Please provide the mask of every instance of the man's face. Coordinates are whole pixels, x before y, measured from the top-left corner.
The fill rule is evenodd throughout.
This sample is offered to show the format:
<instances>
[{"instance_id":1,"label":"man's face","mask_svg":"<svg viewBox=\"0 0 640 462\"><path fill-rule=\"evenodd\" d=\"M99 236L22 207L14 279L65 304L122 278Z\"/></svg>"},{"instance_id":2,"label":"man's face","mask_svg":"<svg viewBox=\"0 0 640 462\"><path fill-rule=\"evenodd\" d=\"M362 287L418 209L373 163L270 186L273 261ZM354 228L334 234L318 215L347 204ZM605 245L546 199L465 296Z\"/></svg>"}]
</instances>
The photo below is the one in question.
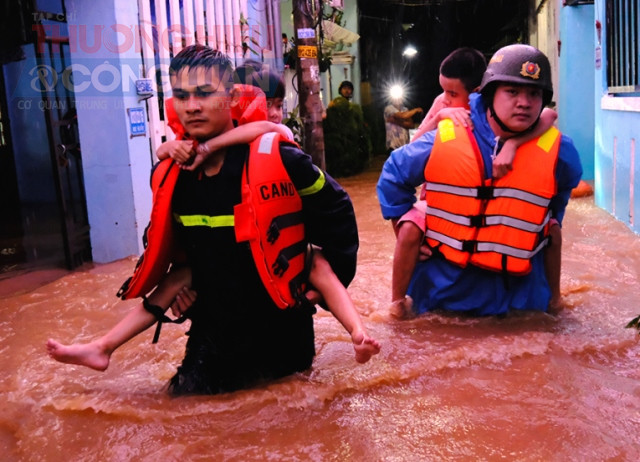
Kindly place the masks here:
<instances>
[{"instance_id":1,"label":"man's face","mask_svg":"<svg viewBox=\"0 0 640 462\"><path fill-rule=\"evenodd\" d=\"M456 107L469 108L469 93L460 79L456 78L450 78L440 75L439 78L439 82L444 94L443 103L448 107Z\"/></svg>"},{"instance_id":2,"label":"man's face","mask_svg":"<svg viewBox=\"0 0 640 462\"><path fill-rule=\"evenodd\" d=\"M536 122L542 110L543 104L543 91L539 88L531 86L507 84L500 84L496 89L493 101L493 106L497 116L507 127L515 132L520 132L527 129Z\"/></svg>"},{"instance_id":3,"label":"man's face","mask_svg":"<svg viewBox=\"0 0 640 462\"><path fill-rule=\"evenodd\" d=\"M230 110L230 97L225 88L225 83L219 78L217 69L207 69L203 67L185 67L170 78L172 87L174 106L177 115L180 121L191 136L199 140L204 140L218 135L233 127Z\"/></svg>"},{"instance_id":4,"label":"man's face","mask_svg":"<svg viewBox=\"0 0 640 462\"><path fill-rule=\"evenodd\" d=\"M282 123L283 115L283 98L267 98L268 118L269 121L278 124Z\"/></svg>"},{"instance_id":5,"label":"man's face","mask_svg":"<svg viewBox=\"0 0 640 462\"><path fill-rule=\"evenodd\" d=\"M352 97L353 89L350 87L345 85L341 88L340 93L344 98L349 99Z\"/></svg>"}]
</instances>

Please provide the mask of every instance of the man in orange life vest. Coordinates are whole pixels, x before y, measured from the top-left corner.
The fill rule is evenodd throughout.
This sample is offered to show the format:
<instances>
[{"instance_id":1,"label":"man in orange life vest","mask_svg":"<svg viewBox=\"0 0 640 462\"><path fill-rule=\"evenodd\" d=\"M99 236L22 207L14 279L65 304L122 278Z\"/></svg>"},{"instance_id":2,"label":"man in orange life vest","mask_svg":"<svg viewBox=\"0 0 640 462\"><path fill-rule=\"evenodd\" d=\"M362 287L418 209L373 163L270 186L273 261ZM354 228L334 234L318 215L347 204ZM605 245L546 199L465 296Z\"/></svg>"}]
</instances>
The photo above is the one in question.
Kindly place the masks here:
<instances>
[{"instance_id":1,"label":"man in orange life vest","mask_svg":"<svg viewBox=\"0 0 640 462\"><path fill-rule=\"evenodd\" d=\"M192 287L199 296L188 312L191 322L184 360L169 385L173 394L226 392L249 386L261 381L280 377L310 368L314 354L313 308L299 292L300 307L286 309L275 301L271 287L263 281L270 275L274 280L293 269L301 272L287 279L301 291L307 242L322 249L323 255L345 287L354 277L358 244L357 229L352 204L345 191L329 176L313 165L309 156L290 143L278 143L278 136L270 133L251 145L237 145L213 152L196 171L180 170L171 198L171 214L176 223L174 241L186 256L186 263L192 270ZM229 90L233 83L231 63L225 55L201 45L194 45L186 48L173 58L170 69L175 111L189 136L198 141L206 140L233 129ZM282 254L271 268L259 264L255 254L260 246L251 241L252 223L240 216L253 216L258 221L265 221L264 209L276 214L279 226L269 227L269 236L280 245ZM301 204L296 211L290 200L294 190ZM267 163L263 169L251 169L258 157ZM277 216L277 210L287 209L288 214ZM253 197L253 202L244 202L247 194ZM304 225L302 236L298 231Z\"/></svg>"},{"instance_id":2,"label":"man in orange life vest","mask_svg":"<svg viewBox=\"0 0 640 462\"><path fill-rule=\"evenodd\" d=\"M560 226L571 191L579 182L582 170L578 154L571 140L552 127L545 134L519 147L511 172L499 179L492 178L492 162L505 139L528 132L536 125L543 107L550 102L553 94L550 65L546 56L534 47L519 44L504 47L494 54L483 77L479 94L470 95L471 116L473 132L448 120L441 121L437 130L427 133L414 142L393 151L383 167L376 190L385 219L396 219L409 210L415 200L415 188L426 181L427 194L426 243L433 251L433 257L417 264L408 292L414 301L414 309L418 314L437 308L479 315L503 314L511 310L548 310L552 297L559 298L559 286L554 294L545 275L544 247L548 244L551 225Z\"/></svg>"}]
</instances>

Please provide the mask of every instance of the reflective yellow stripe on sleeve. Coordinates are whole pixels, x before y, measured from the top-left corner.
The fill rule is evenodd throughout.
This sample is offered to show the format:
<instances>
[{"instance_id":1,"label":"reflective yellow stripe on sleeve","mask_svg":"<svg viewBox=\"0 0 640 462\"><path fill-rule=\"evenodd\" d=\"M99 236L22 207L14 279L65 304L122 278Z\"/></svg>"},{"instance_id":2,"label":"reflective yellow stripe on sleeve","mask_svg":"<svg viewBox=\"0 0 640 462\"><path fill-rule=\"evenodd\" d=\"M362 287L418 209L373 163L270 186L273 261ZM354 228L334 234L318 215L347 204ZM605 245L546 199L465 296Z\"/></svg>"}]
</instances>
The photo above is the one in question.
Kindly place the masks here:
<instances>
[{"instance_id":1,"label":"reflective yellow stripe on sleeve","mask_svg":"<svg viewBox=\"0 0 640 462\"><path fill-rule=\"evenodd\" d=\"M297 191L300 197L305 196L317 193L324 187L326 181L325 176L322 170L318 169L319 176L315 182L310 186Z\"/></svg>"},{"instance_id":2,"label":"reflective yellow stripe on sleeve","mask_svg":"<svg viewBox=\"0 0 640 462\"><path fill-rule=\"evenodd\" d=\"M211 216L199 215L180 215L174 214L174 218L176 221L184 226L204 226L213 228L220 227L234 227L234 216L232 215Z\"/></svg>"}]
</instances>

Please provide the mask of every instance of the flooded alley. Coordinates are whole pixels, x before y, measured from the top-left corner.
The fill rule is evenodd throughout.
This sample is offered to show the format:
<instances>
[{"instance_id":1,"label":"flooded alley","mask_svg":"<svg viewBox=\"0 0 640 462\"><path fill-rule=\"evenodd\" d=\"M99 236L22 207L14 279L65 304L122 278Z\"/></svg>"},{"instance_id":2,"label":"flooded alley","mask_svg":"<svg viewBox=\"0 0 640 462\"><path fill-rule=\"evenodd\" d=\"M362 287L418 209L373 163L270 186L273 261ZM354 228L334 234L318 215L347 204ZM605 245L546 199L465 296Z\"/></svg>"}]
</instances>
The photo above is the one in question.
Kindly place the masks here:
<instances>
[{"instance_id":1,"label":"flooded alley","mask_svg":"<svg viewBox=\"0 0 640 462\"><path fill-rule=\"evenodd\" d=\"M382 351L364 366L355 362L349 336L330 314L320 311L315 317L317 355L311 370L258 388L223 395L171 398L164 388L183 358L186 326L165 326L159 343L152 345L153 328L115 352L105 373L55 362L46 355L45 342L50 336L66 343L92 340L122 318L137 301L121 302L114 295L135 264L135 257L73 273L35 290L0 300L0 366L4 372L0 381L0 452L4 461L155 461L159 460L274 461L426 461L430 460L633 461L640 459L640 335L623 326L640 312L640 237L593 204L593 197L570 200L564 223L562 291L566 309L556 316L535 312L483 319L431 313L405 322L387 318L394 239L389 223L382 220L375 192L378 169L341 181L352 197L358 219L361 242L357 275L349 290L370 334L382 343Z\"/></svg>"}]
</instances>

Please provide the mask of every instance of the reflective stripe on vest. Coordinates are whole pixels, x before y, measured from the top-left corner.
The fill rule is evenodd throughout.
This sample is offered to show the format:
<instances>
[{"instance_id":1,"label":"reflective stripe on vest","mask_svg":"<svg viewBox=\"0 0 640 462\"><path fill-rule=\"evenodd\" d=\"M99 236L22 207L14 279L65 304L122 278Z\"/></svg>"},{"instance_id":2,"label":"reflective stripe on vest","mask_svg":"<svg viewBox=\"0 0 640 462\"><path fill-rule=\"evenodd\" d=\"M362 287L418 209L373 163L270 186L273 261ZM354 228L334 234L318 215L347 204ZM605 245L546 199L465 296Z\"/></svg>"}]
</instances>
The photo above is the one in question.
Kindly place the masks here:
<instances>
[{"instance_id":1,"label":"reflective stripe on vest","mask_svg":"<svg viewBox=\"0 0 640 462\"><path fill-rule=\"evenodd\" d=\"M523 259L530 259L536 254L547 244L548 238L541 240L538 246L533 251L528 251L496 243L490 242L464 241L459 241L432 230L426 230L427 237L438 241L460 251L471 252L495 252Z\"/></svg>"},{"instance_id":2,"label":"reflective stripe on vest","mask_svg":"<svg viewBox=\"0 0 640 462\"><path fill-rule=\"evenodd\" d=\"M530 232L538 232L542 231L549 221L552 213L548 212L542 224L533 223L516 218L504 216L488 216L484 215L468 216L464 216L427 206L426 213L438 217L445 219L451 222L466 226L478 226L504 225Z\"/></svg>"},{"instance_id":3,"label":"reflective stripe on vest","mask_svg":"<svg viewBox=\"0 0 640 462\"><path fill-rule=\"evenodd\" d=\"M549 205L550 200L532 193L513 188L501 188L485 186L475 187L459 187L450 185L433 183L426 185L426 190L434 192L443 192L453 195L483 199L490 199L500 197L508 197L523 200L544 207Z\"/></svg>"},{"instance_id":4,"label":"reflective stripe on vest","mask_svg":"<svg viewBox=\"0 0 640 462\"><path fill-rule=\"evenodd\" d=\"M556 190L555 170L561 134L553 127L540 137L525 144L518 149L512 172L491 184L483 180L484 166L482 156L467 132L462 127L455 127L451 121L442 121L438 129L444 128L444 137L437 134L429 161L425 170L427 198L427 242L438 250L449 260L463 267L470 263L494 271L507 271L513 274L526 274L530 269L530 259L547 244L548 223L551 216L548 206Z\"/></svg>"},{"instance_id":5,"label":"reflective stripe on vest","mask_svg":"<svg viewBox=\"0 0 640 462\"><path fill-rule=\"evenodd\" d=\"M222 227L234 227L234 216L232 215L211 216L199 215L180 215L174 214L174 218L176 221L184 226L192 227L197 226L201 226L213 228Z\"/></svg>"}]
</instances>

